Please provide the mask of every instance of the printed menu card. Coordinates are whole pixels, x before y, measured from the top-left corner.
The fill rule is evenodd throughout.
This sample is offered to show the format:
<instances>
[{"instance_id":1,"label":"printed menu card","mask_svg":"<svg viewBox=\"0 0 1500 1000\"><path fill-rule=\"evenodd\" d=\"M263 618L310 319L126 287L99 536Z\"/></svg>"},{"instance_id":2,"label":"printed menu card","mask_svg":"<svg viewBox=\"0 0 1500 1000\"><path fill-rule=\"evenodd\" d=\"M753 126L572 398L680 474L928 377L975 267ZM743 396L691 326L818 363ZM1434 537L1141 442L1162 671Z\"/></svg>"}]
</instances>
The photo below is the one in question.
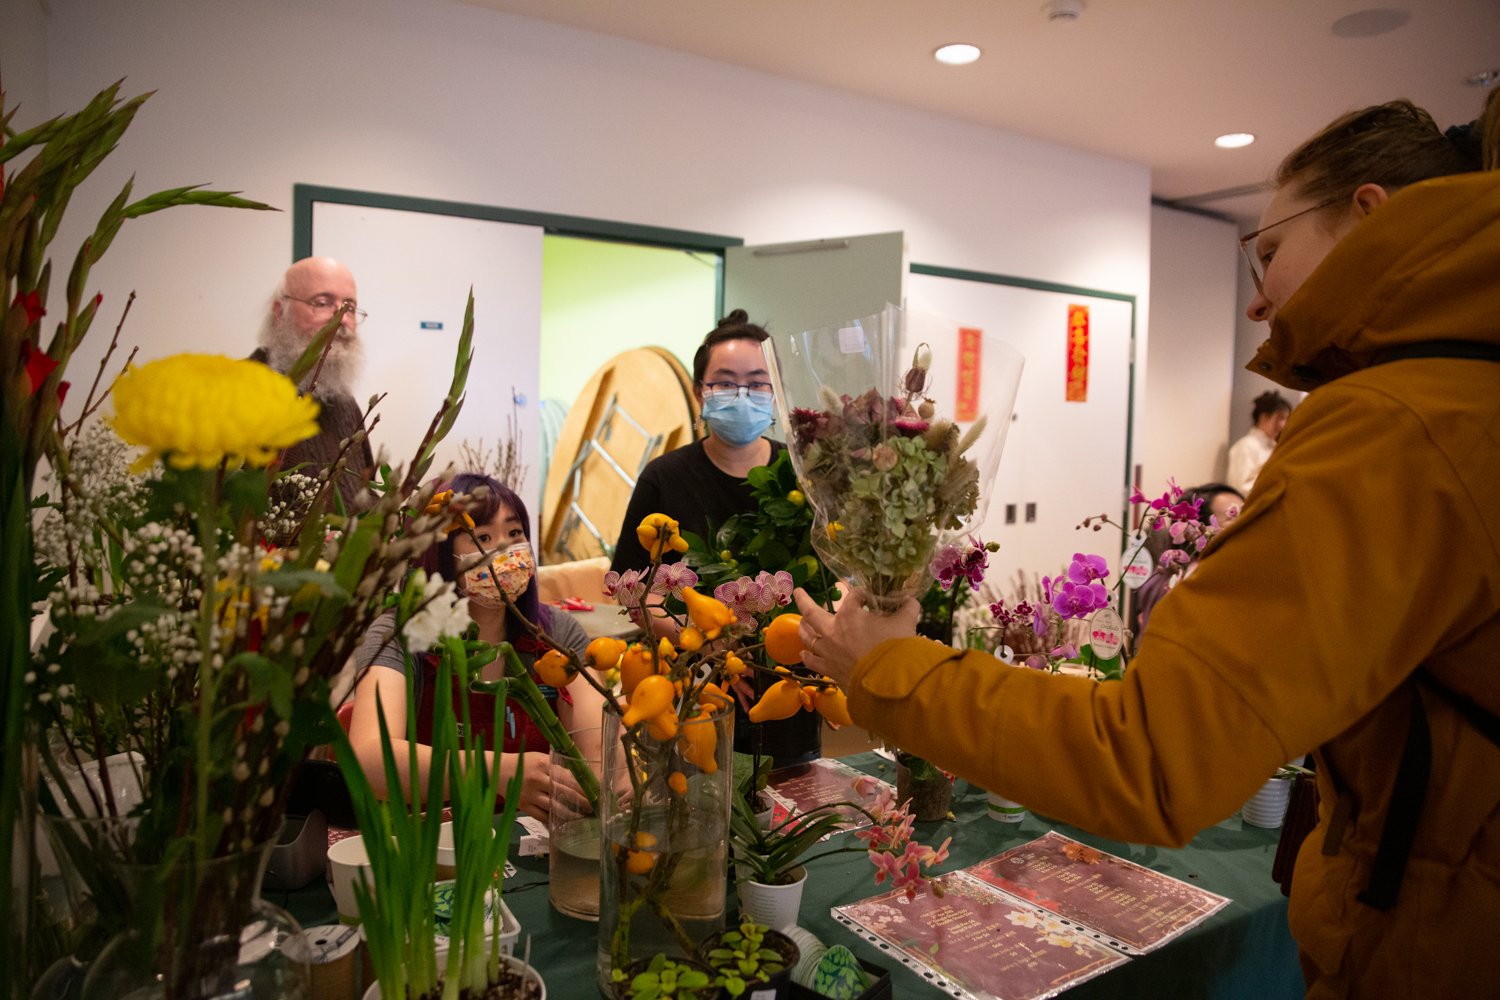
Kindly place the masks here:
<instances>
[{"instance_id":1,"label":"printed menu card","mask_svg":"<svg viewBox=\"0 0 1500 1000\"><path fill-rule=\"evenodd\" d=\"M820 758L807 764L773 771L767 788L775 802L772 817L773 825L780 824L793 815L799 815L816 807L841 802L860 801L861 797L854 787L854 780L868 775L836 759ZM856 810L847 809L848 823L841 828L841 833L871 825L869 820Z\"/></svg>"},{"instance_id":2,"label":"printed menu card","mask_svg":"<svg viewBox=\"0 0 1500 1000\"><path fill-rule=\"evenodd\" d=\"M1032 901L1043 908L1108 935L1110 945L1124 951L1148 952L1196 925L1231 901L1226 898L1050 831L1042 837L964 870L1010 893Z\"/></svg>"},{"instance_id":3,"label":"printed menu card","mask_svg":"<svg viewBox=\"0 0 1500 1000\"><path fill-rule=\"evenodd\" d=\"M903 888L831 910L834 917L894 956L949 995L967 1000L1037 1000L1052 996L1128 961L1130 954L1151 950L1207 918L1230 900L1051 832L970 868L948 873L933 880L941 896L930 887L909 898Z\"/></svg>"}]
</instances>

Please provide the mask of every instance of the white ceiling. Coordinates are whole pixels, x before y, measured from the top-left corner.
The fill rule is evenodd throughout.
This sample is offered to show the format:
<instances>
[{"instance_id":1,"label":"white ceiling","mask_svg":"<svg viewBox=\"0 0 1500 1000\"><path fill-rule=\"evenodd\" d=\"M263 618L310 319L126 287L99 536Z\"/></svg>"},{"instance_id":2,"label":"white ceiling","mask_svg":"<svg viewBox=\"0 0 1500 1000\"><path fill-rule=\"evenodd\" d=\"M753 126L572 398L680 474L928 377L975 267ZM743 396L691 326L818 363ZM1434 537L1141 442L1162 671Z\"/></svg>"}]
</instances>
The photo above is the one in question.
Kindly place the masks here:
<instances>
[{"instance_id":1,"label":"white ceiling","mask_svg":"<svg viewBox=\"0 0 1500 1000\"><path fill-rule=\"evenodd\" d=\"M587 29L1025 134L1151 166L1153 194L1247 221L1258 217L1266 195L1216 196L1266 181L1281 156L1341 112L1404 96L1431 110L1442 127L1476 117L1486 92L1464 80L1479 72L1500 70L1500 0L1084 0L1081 18L1049 22L1042 0L464 0L470 3ZM970 66L944 67L930 57L937 45L959 41L978 44L985 56ZM1253 132L1259 140L1246 149L1220 150L1211 141L1230 131ZM1377 35L1359 34L1359 28L1408 15L1401 27Z\"/></svg>"}]
</instances>

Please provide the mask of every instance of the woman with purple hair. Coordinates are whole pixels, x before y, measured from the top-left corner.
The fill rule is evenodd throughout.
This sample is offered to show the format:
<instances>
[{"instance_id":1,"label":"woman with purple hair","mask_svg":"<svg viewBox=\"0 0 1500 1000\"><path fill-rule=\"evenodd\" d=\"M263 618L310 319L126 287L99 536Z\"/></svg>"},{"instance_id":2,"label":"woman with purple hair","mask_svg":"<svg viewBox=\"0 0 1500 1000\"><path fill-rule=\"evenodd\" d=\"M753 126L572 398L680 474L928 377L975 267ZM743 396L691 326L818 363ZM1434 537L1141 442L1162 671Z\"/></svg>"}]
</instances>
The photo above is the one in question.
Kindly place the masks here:
<instances>
[{"instance_id":1,"label":"woman with purple hair","mask_svg":"<svg viewBox=\"0 0 1500 1000\"><path fill-rule=\"evenodd\" d=\"M463 472L443 487L478 501L467 510L474 524L472 531L453 531L431 548L424 559L427 571L453 583L467 599L468 610L483 642L510 642L529 671L547 646L529 632L507 605L501 591L522 616L581 657L589 640L581 627L568 616L555 613L539 601L526 506L515 492L487 475ZM430 761L430 731L438 656L426 650L413 649L416 733L407 733L407 664L394 635L394 614L379 618L356 654L356 663L364 672L356 689L349 737L377 794L387 794L378 719L383 716L392 739L395 760L405 791L411 791L409 740L417 744L418 785L425 787ZM492 696L468 691L455 679L454 696L470 698L472 731L481 734L489 751L501 753L501 784L507 784L524 755L521 811L545 820L552 806L548 740L513 700L505 705L498 739L493 731L495 714ZM566 731L599 726L603 698L580 676L563 689L540 685ZM504 664L498 659L484 667L481 677L489 681L503 676Z\"/></svg>"}]
</instances>

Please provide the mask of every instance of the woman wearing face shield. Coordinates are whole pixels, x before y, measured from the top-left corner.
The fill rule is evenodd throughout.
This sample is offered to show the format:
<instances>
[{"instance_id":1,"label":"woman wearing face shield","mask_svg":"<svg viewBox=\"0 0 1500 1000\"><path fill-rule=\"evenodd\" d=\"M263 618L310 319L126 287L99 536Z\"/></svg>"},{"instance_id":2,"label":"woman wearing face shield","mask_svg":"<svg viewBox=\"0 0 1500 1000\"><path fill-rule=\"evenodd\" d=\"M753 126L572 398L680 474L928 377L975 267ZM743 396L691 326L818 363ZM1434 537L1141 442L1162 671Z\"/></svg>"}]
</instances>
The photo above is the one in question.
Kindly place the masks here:
<instances>
[{"instance_id":1,"label":"woman wearing face shield","mask_svg":"<svg viewBox=\"0 0 1500 1000\"><path fill-rule=\"evenodd\" d=\"M1197 571L1157 608L1123 680L1103 683L1005 666L986 655L913 638L915 603L885 618L848 599L835 617L798 594L808 666L845 684L855 722L967 779L1052 817L1121 840L1177 845L1233 813L1282 763L1316 752L1320 820L1297 853L1288 911L1310 997L1493 997L1500 977L1492 930L1500 920L1500 405L1500 97L1497 90L1476 122L1443 130L1423 111L1402 100L1349 113L1283 161L1259 229L1241 240L1257 292L1247 312L1270 327L1250 370L1309 395L1291 416L1240 515L1208 546Z\"/></svg>"},{"instance_id":2,"label":"woman wearing face shield","mask_svg":"<svg viewBox=\"0 0 1500 1000\"><path fill-rule=\"evenodd\" d=\"M444 486L455 493L475 495L480 501L468 511L475 525L472 531L453 531L428 551L428 571L458 584L483 642L510 642L529 671L546 647L528 633L506 606L502 590L523 616L582 657L589 640L581 627L566 614L556 614L538 600L528 515L521 497L489 476L464 472ZM366 670L355 691L349 738L377 794L386 794L379 726L381 713L391 734L407 732L407 687L403 655L392 637L395 616L388 614L377 621L355 655L357 666ZM501 715L499 740L493 732L494 709L492 696L466 692L455 679L454 698L470 698L472 730L482 735L488 747L501 751L501 784L507 785L521 758L525 756L520 810L545 821L551 807L550 749L543 734L515 702L508 702ZM417 731L407 737L418 744L417 765L421 787L428 780L430 733L438 657L428 651L413 649ZM580 676L562 690L539 684L566 731L594 728L601 725L603 698ZM408 740L392 739L394 756L406 790L410 791ZM503 676L504 664L498 659L484 667L482 679L493 680ZM586 756L597 749L579 746Z\"/></svg>"}]
</instances>

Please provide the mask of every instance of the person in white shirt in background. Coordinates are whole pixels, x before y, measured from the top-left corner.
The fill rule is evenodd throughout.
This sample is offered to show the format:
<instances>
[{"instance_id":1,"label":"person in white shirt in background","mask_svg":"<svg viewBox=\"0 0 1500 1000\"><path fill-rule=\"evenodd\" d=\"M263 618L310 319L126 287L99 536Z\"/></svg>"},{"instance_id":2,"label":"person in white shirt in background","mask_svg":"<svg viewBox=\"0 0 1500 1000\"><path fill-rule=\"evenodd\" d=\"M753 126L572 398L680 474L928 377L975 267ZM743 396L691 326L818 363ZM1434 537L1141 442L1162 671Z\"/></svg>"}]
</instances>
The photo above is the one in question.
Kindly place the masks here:
<instances>
[{"instance_id":1,"label":"person in white shirt in background","mask_svg":"<svg viewBox=\"0 0 1500 1000\"><path fill-rule=\"evenodd\" d=\"M1292 410L1292 404L1277 391L1267 391L1254 399L1252 414L1252 430L1229 447L1226 482L1244 496L1248 496L1260 470L1270 456Z\"/></svg>"}]
</instances>

